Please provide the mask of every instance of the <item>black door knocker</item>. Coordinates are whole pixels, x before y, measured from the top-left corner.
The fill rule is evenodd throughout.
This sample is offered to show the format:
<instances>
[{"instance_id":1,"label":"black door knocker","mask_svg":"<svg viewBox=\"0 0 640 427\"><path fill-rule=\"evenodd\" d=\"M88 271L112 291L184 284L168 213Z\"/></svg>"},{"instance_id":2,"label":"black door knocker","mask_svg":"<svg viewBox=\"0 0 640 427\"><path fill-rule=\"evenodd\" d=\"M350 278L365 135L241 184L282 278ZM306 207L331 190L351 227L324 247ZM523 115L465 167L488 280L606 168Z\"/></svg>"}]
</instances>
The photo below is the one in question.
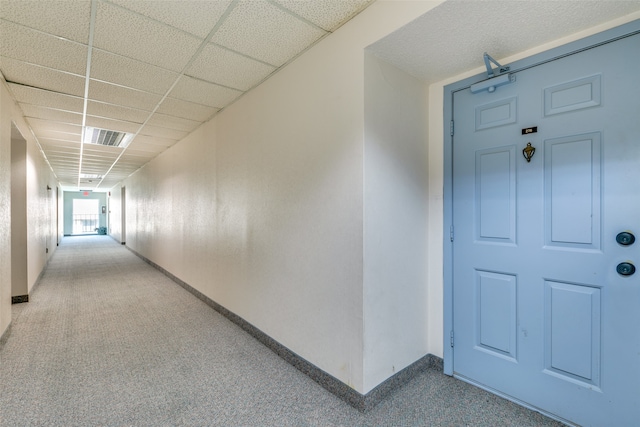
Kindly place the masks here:
<instances>
[{"instance_id":1,"label":"black door knocker","mask_svg":"<svg viewBox=\"0 0 640 427\"><path fill-rule=\"evenodd\" d=\"M526 147L522 150L524 156L527 162L530 162L535 152L535 147L532 146L530 142L528 142Z\"/></svg>"}]
</instances>

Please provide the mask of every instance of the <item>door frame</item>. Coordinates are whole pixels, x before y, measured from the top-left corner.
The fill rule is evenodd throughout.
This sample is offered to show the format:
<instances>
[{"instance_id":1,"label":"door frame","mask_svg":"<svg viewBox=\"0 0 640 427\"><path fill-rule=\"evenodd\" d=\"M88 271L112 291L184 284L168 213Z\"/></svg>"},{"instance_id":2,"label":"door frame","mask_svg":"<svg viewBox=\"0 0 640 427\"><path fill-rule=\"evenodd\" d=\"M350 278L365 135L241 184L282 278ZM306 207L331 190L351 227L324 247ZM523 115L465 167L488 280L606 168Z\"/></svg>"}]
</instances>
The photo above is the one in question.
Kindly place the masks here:
<instances>
[{"instance_id":1,"label":"door frame","mask_svg":"<svg viewBox=\"0 0 640 427\"><path fill-rule=\"evenodd\" d=\"M443 279L444 283L443 296L443 349L444 373L448 375L454 375L453 357L454 353L453 340L454 327L453 316L454 312L453 289L453 242L451 238L453 231L453 136L450 129L454 129L453 122L453 97L455 92L467 89L473 84L487 79L487 73L484 72L448 85L444 87L444 172L443 253ZM640 33L640 18L633 21L531 56L506 65L510 66L510 73L515 73L608 43Z\"/></svg>"}]
</instances>

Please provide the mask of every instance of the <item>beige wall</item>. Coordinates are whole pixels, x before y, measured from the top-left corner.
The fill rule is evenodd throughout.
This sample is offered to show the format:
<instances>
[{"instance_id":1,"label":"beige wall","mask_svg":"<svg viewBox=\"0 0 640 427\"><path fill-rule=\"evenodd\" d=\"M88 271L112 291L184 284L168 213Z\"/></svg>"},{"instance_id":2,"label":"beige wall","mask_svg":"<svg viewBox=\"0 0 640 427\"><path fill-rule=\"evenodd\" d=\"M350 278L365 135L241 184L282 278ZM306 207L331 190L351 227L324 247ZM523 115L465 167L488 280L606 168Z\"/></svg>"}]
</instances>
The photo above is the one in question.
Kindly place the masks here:
<instances>
[{"instance_id":1,"label":"beige wall","mask_svg":"<svg viewBox=\"0 0 640 427\"><path fill-rule=\"evenodd\" d=\"M11 113L13 106L4 83L0 81L0 337L5 332L11 321Z\"/></svg>"},{"instance_id":2,"label":"beige wall","mask_svg":"<svg viewBox=\"0 0 640 427\"><path fill-rule=\"evenodd\" d=\"M365 47L436 5L440 2L384 2L375 4L224 111L125 181L127 192L127 244L312 363L362 393L426 354L426 325L419 327L406 322L426 318L425 260L408 272L402 271L402 256L382 267L386 276L364 281L365 270L374 274L374 264L365 264L365 246L369 244L373 255L382 248L377 238L397 244L410 225L371 210L366 218L392 228L384 237L372 231L368 240L365 226L364 177L366 165L375 166L375 159L364 160L369 141L365 137ZM398 81L422 88L422 97L412 94L406 105L421 105L423 119L426 115L426 91L420 83L403 78ZM389 188L372 188L372 201L394 200ZM425 212L426 183L419 177L417 205ZM414 154L427 155L423 144L417 149L415 137L407 144ZM377 292L399 296L381 307ZM408 132L424 141L424 122ZM420 160L407 152L398 157L402 160L426 164L426 158ZM416 258L426 250L424 239L408 245L417 245ZM385 177L372 166L367 171L370 180ZM426 231L426 218L421 214L418 234ZM386 320L393 321L393 327L377 328ZM378 146L393 150L393 144L386 141ZM394 97L400 102L405 95L401 92ZM364 328L378 329L365 334ZM398 286L408 292L398 294Z\"/></svg>"},{"instance_id":3,"label":"beige wall","mask_svg":"<svg viewBox=\"0 0 640 427\"><path fill-rule=\"evenodd\" d=\"M110 189L110 195L107 196L108 216L108 234L118 242L122 243L124 242L123 235L122 211L123 207L122 194L122 187L118 185Z\"/></svg>"},{"instance_id":4,"label":"beige wall","mask_svg":"<svg viewBox=\"0 0 640 427\"><path fill-rule=\"evenodd\" d=\"M365 89L365 137L363 163L364 167L363 193L364 229L363 265L364 349L365 390L369 390L392 375L428 353L427 266L428 181L427 130L427 112L428 89L425 83L368 53L365 57L364 77Z\"/></svg>"},{"instance_id":5,"label":"beige wall","mask_svg":"<svg viewBox=\"0 0 640 427\"><path fill-rule=\"evenodd\" d=\"M12 123L11 161L11 281L12 297L28 295L27 252L27 228L28 224L27 217L27 145L26 141Z\"/></svg>"},{"instance_id":6,"label":"beige wall","mask_svg":"<svg viewBox=\"0 0 640 427\"><path fill-rule=\"evenodd\" d=\"M27 240L27 292L31 291L48 260L56 249L56 239L55 190L57 183L26 123L18 106L13 100L4 80L0 78L0 229L0 333L5 331L11 320L11 212L10 198L11 180L11 127L13 122L27 142L26 168ZM47 190L48 185L52 190Z\"/></svg>"},{"instance_id":7,"label":"beige wall","mask_svg":"<svg viewBox=\"0 0 640 427\"><path fill-rule=\"evenodd\" d=\"M27 231L28 288L30 294L40 276L49 259L56 249L56 189L57 182L51 170L48 166L39 148L33 139L27 138L27 216L28 220Z\"/></svg>"}]
</instances>

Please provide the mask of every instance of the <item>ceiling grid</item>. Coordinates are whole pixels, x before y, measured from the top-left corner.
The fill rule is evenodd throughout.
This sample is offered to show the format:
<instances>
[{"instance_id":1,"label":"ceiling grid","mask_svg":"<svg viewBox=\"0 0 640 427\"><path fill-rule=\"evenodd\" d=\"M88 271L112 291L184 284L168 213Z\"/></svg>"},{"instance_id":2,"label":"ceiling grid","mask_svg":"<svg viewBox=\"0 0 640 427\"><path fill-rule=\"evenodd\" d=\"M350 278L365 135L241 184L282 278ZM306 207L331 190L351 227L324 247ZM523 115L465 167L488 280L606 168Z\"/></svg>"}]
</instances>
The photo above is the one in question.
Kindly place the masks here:
<instances>
[{"instance_id":1,"label":"ceiling grid","mask_svg":"<svg viewBox=\"0 0 640 427\"><path fill-rule=\"evenodd\" d=\"M270 76L285 64L368 6L371 0L80 0L1 0L0 8L0 71L52 169L65 189L108 190ZM133 138L125 148L83 144L82 133L90 127L132 134Z\"/></svg>"}]
</instances>

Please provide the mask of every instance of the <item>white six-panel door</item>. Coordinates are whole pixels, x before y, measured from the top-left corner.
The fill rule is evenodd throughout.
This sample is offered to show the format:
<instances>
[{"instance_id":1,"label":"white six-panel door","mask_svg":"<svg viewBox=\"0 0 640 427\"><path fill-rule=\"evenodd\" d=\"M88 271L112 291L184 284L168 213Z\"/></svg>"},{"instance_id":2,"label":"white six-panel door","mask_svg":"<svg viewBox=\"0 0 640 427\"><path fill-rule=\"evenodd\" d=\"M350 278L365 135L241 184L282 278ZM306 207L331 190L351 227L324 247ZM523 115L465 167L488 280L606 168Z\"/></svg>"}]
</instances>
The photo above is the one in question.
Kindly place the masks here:
<instances>
[{"instance_id":1,"label":"white six-panel door","mask_svg":"<svg viewBox=\"0 0 640 427\"><path fill-rule=\"evenodd\" d=\"M640 265L640 35L635 35L516 73L516 82L474 95L469 89L456 92L453 99L455 130L453 138L453 325L454 330L453 367L454 375L574 423L587 426L640 426L640 272L624 275ZM528 142L536 151L528 163L522 152ZM522 134L522 130L536 127L538 132ZM627 245L631 233L639 240Z\"/></svg>"}]
</instances>

